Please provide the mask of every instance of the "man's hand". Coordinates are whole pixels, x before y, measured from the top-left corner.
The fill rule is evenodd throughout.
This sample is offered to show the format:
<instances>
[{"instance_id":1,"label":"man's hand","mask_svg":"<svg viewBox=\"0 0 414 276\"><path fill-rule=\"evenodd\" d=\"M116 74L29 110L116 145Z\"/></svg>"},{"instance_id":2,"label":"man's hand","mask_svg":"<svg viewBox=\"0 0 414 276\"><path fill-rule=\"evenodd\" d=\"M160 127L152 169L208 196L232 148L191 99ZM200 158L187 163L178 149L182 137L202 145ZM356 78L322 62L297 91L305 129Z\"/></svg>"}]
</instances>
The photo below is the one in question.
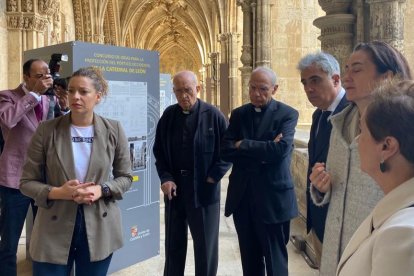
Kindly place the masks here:
<instances>
[{"instance_id":1,"label":"man's hand","mask_svg":"<svg viewBox=\"0 0 414 276\"><path fill-rule=\"evenodd\" d=\"M73 200L79 204L86 204L90 205L94 202L98 200L102 197L102 190L100 185L97 185L93 182L89 182L81 184L83 187L77 189L76 194L76 198L75 196Z\"/></svg>"},{"instance_id":2,"label":"man's hand","mask_svg":"<svg viewBox=\"0 0 414 276\"><path fill-rule=\"evenodd\" d=\"M331 179L330 175L325 169L325 163L318 163L317 161L313 167L310 175L309 178L312 184L319 192L324 193L325 193L330 189L331 185Z\"/></svg>"},{"instance_id":3,"label":"man's hand","mask_svg":"<svg viewBox=\"0 0 414 276\"><path fill-rule=\"evenodd\" d=\"M166 181L168 182L164 182L161 186L161 190L163 191L164 195L168 196L169 200L170 200L177 195L176 192L177 188L176 184L172 181Z\"/></svg>"},{"instance_id":4,"label":"man's hand","mask_svg":"<svg viewBox=\"0 0 414 276\"><path fill-rule=\"evenodd\" d=\"M36 93L40 95L44 94L48 89L52 87L53 83L53 80L50 74L46 74L44 75L38 79L37 80L32 90L32 92Z\"/></svg>"},{"instance_id":5,"label":"man's hand","mask_svg":"<svg viewBox=\"0 0 414 276\"><path fill-rule=\"evenodd\" d=\"M206 182L209 183L213 184L216 183L214 179L213 178L209 176L209 178L208 176Z\"/></svg>"},{"instance_id":6,"label":"man's hand","mask_svg":"<svg viewBox=\"0 0 414 276\"><path fill-rule=\"evenodd\" d=\"M69 107L68 104L68 95L67 91L60 86L59 85L55 85L54 88L55 94L59 102L59 107L60 105L61 110L65 110Z\"/></svg>"},{"instance_id":7,"label":"man's hand","mask_svg":"<svg viewBox=\"0 0 414 276\"><path fill-rule=\"evenodd\" d=\"M283 137L283 134L281 133L279 134L275 137L274 142L278 143Z\"/></svg>"},{"instance_id":8,"label":"man's hand","mask_svg":"<svg viewBox=\"0 0 414 276\"><path fill-rule=\"evenodd\" d=\"M240 140L235 143L235 147L238 149L239 148L241 143L242 143L242 140Z\"/></svg>"}]
</instances>

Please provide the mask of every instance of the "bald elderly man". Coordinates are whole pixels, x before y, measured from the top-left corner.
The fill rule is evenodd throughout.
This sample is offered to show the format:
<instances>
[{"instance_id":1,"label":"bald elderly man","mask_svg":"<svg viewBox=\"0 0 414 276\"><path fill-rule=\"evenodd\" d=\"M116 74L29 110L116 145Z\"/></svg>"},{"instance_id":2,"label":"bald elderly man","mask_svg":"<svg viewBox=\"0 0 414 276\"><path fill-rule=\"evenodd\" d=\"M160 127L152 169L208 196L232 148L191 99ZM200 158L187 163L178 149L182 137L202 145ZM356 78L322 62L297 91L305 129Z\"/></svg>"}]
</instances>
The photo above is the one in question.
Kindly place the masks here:
<instances>
[{"instance_id":1,"label":"bald elderly man","mask_svg":"<svg viewBox=\"0 0 414 276\"><path fill-rule=\"evenodd\" d=\"M220 152L220 142L227 126L225 118L219 110L211 105L197 98L200 88L195 73L188 71L183 71L175 75L173 81L173 90L178 103L167 108L164 112L157 126L155 142L153 150L156 160L156 166L161 182L161 189L164 193L165 207L166 237L165 244L166 260L164 270L164 275L173 276L180 276L184 275L188 235L188 228L190 229L194 244L195 268L195 276L213 276L217 275L218 259L218 245L220 206L220 181L231 165L222 161L219 156Z\"/></svg>"}]
</instances>

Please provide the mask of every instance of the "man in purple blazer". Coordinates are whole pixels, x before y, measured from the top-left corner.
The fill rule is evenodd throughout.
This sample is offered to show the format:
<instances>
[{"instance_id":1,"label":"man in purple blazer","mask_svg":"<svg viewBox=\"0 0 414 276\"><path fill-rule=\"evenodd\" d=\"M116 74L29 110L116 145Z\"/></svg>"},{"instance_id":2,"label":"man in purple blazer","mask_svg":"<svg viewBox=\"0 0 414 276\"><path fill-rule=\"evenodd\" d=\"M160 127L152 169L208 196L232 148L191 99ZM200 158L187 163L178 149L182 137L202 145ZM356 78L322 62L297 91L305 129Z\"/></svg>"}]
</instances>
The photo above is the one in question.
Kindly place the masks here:
<instances>
[{"instance_id":1,"label":"man in purple blazer","mask_svg":"<svg viewBox=\"0 0 414 276\"><path fill-rule=\"evenodd\" d=\"M4 141L4 147L0 157L0 275L8 275L12 276L17 274L16 259L17 247L28 209L30 204L34 207L33 203L30 198L23 195L19 190L19 181L21 176L22 168L30 140L41 120L45 120L49 109L49 101L47 96L43 95L52 85L53 81L47 63L38 59L30 59L23 66L23 76L24 82L15 89L11 90L5 90L0 92L0 122L1 130Z\"/></svg>"}]
</instances>

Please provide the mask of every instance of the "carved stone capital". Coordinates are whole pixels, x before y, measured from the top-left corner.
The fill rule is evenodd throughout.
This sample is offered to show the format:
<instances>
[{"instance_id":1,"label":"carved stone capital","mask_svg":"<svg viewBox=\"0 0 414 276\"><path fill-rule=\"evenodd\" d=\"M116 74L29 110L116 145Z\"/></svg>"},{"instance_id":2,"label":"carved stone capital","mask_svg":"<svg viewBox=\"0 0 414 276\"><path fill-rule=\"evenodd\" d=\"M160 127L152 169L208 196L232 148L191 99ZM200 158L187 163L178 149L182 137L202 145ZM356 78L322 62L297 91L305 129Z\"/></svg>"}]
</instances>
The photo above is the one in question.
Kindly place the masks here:
<instances>
[{"instance_id":1,"label":"carved stone capital","mask_svg":"<svg viewBox=\"0 0 414 276\"><path fill-rule=\"evenodd\" d=\"M321 49L326 52L333 54L337 59L339 63L343 66L346 60L349 56L352 51L353 47L354 26L355 22L355 16L351 14L336 14L334 15L328 15L318 18L313 22L315 26L321 29L321 36L318 38L321 42Z\"/></svg>"},{"instance_id":2,"label":"carved stone capital","mask_svg":"<svg viewBox=\"0 0 414 276\"><path fill-rule=\"evenodd\" d=\"M93 37L93 39L94 37L93 42L103 44L104 42L104 35L100 34L94 34Z\"/></svg>"},{"instance_id":3,"label":"carved stone capital","mask_svg":"<svg viewBox=\"0 0 414 276\"><path fill-rule=\"evenodd\" d=\"M25 30L43 32L45 31L48 23L47 19L38 15L31 13L30 14L15 12L7 12L6 15L7 25L8 29L13 30Z\"/></svg>"},{"instance_id":4,"label":"carved stone capital","mask_svg":"<svg viewBox=\"0 0 414 276\"><path fill-rule=\"evenodd\" d=\"M10 12L16 12L18 11L18 7L17 2L16 0L8 0L7 3L7 11Z\"/></svg>"},{"instance_id":5,"label":"carved stone capital","mask_svg":"<svg viewBox=\"0 0 414 276\"><path fill-rule=\"evenodd\" d=\"M50 17L52 17L58 13L60 9L60 0L39 0L39 12L46 15Z\"/></svg>"},{"instance_id":6,"label":"carved stone capital","mask_svg":"<svg viewBox=\"0 0 414 276\"><path fill-rule=\"evenodd\" d=\"M351 6L353 1L351 0L320 0L318 1L321 7L326 13L327 15L331 14L342 13L346 13L349 9Z\"/></svg>"},{"instance_id":7,"label":"carved stone capital","mask_svg":"<svg viewBox=\"0 0 414 276\"><path fill-rule=\"evenodd\" d=\"M226 42L228 38L228 33L222 33L217 35L217 40L220 42Z\"/></svg>"},{"instance_id":8,"label":"carved stone capital","mask_svg":"<svg viewBox=\"0 0 414 276\"><path fill-rule=\"evenodd\" d=\"M216 62L219 55L219 53L217 52L213 52L209 54L209 57L212 61L212 63Z\"/></svg>"},{"instance_id":9,"label":"carved stone capital","mask_svg":"<svg viewBox=\"0 0 414 276\"><path fill-rule=\"evenodd\" d=\"M252 0L237 0L237 6L241 6L243 13L246 12L250 12L251 10L251 8Z\"/></svg>"},{"instance_id":10,"label":"carved stone capital","mask_svg":"<svg viewBox=\"0 0 414 276\"><path fill-rule=\"evenodd\" d=\"M27 12L33 12L33 0L22 0L21 5L22 11Z\"/></svg>"},{"instance_id":11,"label":"carved stone capital","mask_svg":"<svg viewBox=\"0 0 414 276\"><path fill-rule=\"evenodd\" d=\"M252 65L252 46L250 45L243 45L242 48L242 54L240 59L244 67L249 66L251 67Z\"/></svg>"},{"instance_id":12,"label":"carved stone capital","mask_svg":"<svg viewBox=\"0 0 414 276\"><path fill-rule=\"evenodd\" d=\"M337 36L345 34L353 34L353 26L355 22L355 16L351 14L337 14L333 15L328 15L318 18L314 20L313 24L321 30L321 37Z\"/></svg>"}]
</instances>

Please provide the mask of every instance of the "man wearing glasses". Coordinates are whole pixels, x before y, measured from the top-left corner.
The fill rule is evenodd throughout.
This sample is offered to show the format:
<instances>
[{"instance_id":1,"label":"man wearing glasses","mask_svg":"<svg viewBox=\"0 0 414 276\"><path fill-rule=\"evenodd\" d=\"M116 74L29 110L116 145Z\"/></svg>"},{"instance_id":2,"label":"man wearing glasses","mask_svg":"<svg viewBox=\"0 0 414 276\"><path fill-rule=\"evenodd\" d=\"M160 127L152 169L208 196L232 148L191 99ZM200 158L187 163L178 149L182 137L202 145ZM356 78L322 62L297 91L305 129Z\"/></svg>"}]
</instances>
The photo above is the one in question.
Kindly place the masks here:
<instances>
[{"instance_id":1,"label":"man wearing glasses","mask_svg":"<svg viewBox=\"0 0 414 276\"><path fill-rule=\"evenodd\" d=\"M221 154L223 160L232 162L233 166L229 181L225 210L226 217L232 214L238 236L243 272L243 276L288 276L288 258L286 246L289 239L290 220L298 214L293 182L289 171L294 135L299 113L289 106L277 101L272 98L278 88L275 74L270 68L258 67L251 74L249 85L249 94L251 103L246 104L232 111L229 126L224 136Z\"/></svg>"},{"instance_id":2,"label":"man wearing glasses","mask_svg":"<svg viewBox=\"0 0 414 276\"><path fill-rule=\"evenodd\" d=\"M229 163L223 162L220 158L220 143L226 129L227 123L222 113L215 107L197 98L200 88L196 75L190 71L182 71L175 75L173 81L173 90L178 103L167 108L158 122L153 150L156 161L155 163L161 183L161 189L164 193L166 234L165 245L166 259L164 269L164 276L184 276L187 249L188 233L189 228L194 242L195 276L216 276L218 266L218 246L220 211L220 180L230 167Z\"/></svg>"},{"instance_id":3,"label":"man wearing glasses","mask_svg":"<svg viewBox=\"0 0 414 276\"><path fill-rule=\"evenodd\" d=\"M35 213L33 202L30 198L23 195L19 189L19 182L26 154L31 138L40 122L46 119L49 107L49 102L47 96L43 95L53 84L53 80L49 72L48 66L44 61L37 59L30 59L23 66L23 76L24 82L13 90L5 90L0 92L0 123L2 135L4 139L4 147L0 157L0 275L8 275L12 276L17 274L16 257L18 243L24 223L29 205L32 205L33 213Z\"/></svg>"}]
</instances>

